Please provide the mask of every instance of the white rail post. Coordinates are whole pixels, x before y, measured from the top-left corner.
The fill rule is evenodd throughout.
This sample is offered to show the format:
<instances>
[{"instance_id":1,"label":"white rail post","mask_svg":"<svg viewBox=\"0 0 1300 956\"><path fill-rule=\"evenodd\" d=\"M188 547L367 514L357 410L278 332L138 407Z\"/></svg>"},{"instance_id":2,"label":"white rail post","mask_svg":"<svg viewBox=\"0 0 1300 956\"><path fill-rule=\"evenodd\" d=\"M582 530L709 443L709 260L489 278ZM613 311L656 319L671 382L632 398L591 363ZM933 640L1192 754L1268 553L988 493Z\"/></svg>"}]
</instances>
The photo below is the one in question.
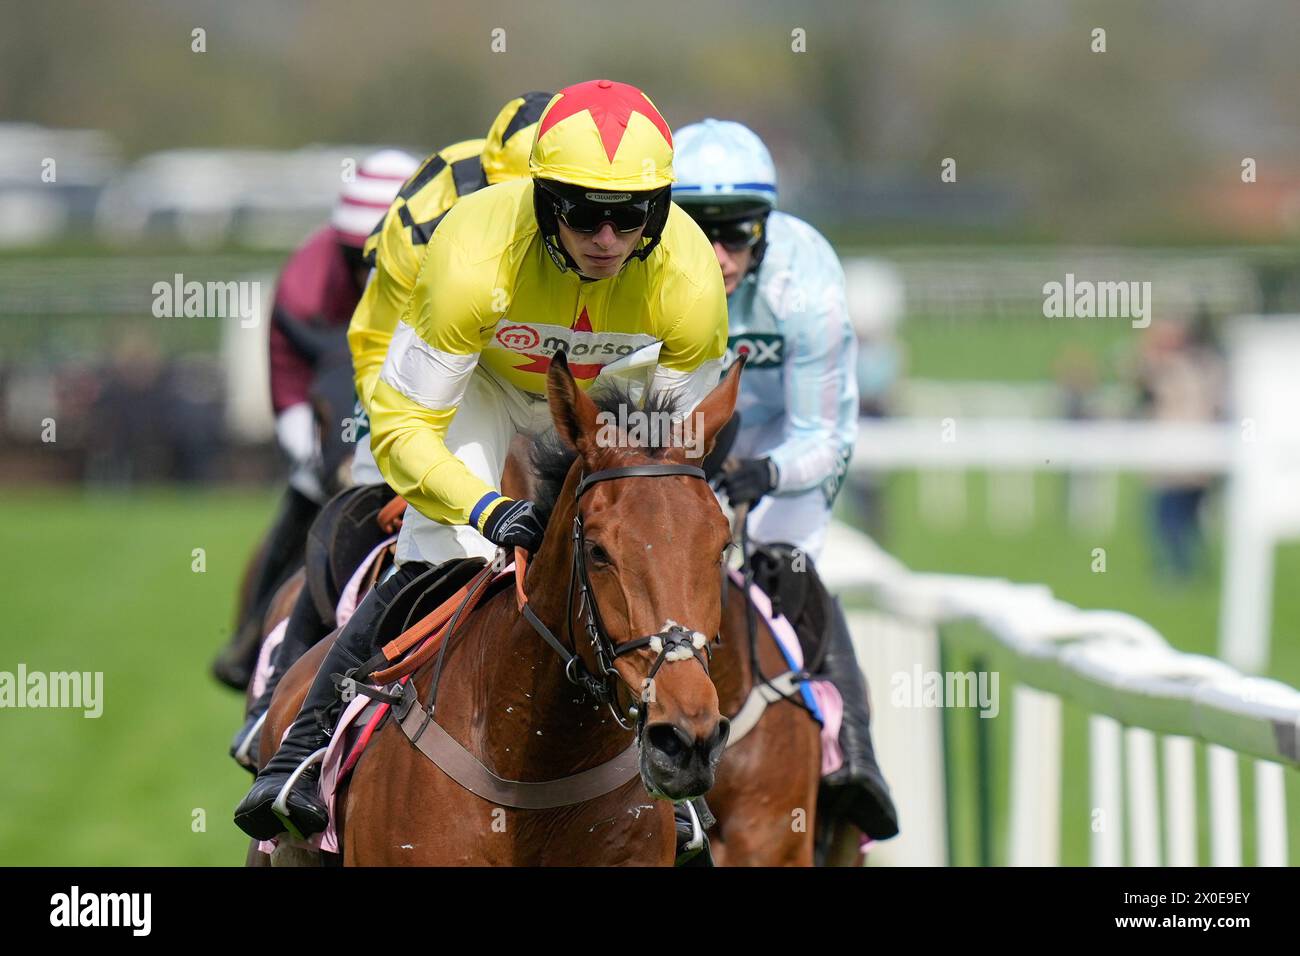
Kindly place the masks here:
<instances>
[{"instance_id":1,"label":"white rail post","mask_svg":"<svg viewBox=\"0 0 1300 956\"><path fill-rule=\"evenodd\" d=\"M1059 866L1060 858L1061 755L1062 743L1061 700L1054 696L1018 684L1014 690L1012 706L1012 728L1010 818L1011 827L1009 861L1011 866Z\"/></svg>"},{"instance_id":2,"label":"white rail post","mask_svg":"<svg viewBox=\"0 0 1300 956\"><path fill-rule=\"evenodd\" d=\"M1197 858L1196 790L1194 741L1187 737L1170 735L1163 738L1166 854L1166 865L1185 867L1195 866Z\"/></svg>"},{"instance_id":3,"label":"white rail post","mask_svg":"<svg viewBox=\"0 0 1300 956\"><path fill-rule=\"evenodd\" d=\"M1091 715L1089 720L1090 736L1090 793L1092 806L1090 815L1091 843L1091 864L1097 866L1123 866L1123 848L1121 726L1116 720L1100 715Z\"/></svg>"},{"instance_id":4,"label":"white rail post","mask_svg":"<svg viewBox=\"0 0 1300 956\"><path fill-rule=\"evenodd\" d=\"M872 729L877 756L903 818L899 836L876 845L869 855L869 865L943 866L948 863L947 817L944 772L942 710L918 706L902 707L893 704L894 675L910 675L916 666L924 673L939 669L938 635L934 628L871 611L854 610L846 614L859 662L867 678L872 707Z\"/></svg>"},{"instance_id":5,"label":"white rail post","mask_svg":"<svg viewBox=\"0 0 1300 956\"><path fill-rule=\"evenodd\" d=\"M1160 855L1155 737L1149 730L1129 727L1124 731L1126 764L1127 806L1129 817L1130 851L1131 863L1136 866L1151 867L1160 865Z\"/></svg>"},{"instance_id":6,"label":"white rail post","mask_svg":"<svg viewBox=\"0 0 1300 956\"><path fill-rule=\"evenodd\" d=\"M1237 754L1226 748L1211 744L1207 748L1209 771L1211 854L1211 865L1222 867L1238 867L1242 865L1240 801Z\"/></svg>"},{"instance_id":7,"label":"white rail post","mask_svg":"<svg viewBox=\"0 0 1300 956\"><path fill-rule=\"evenodd\" d=\"M987 474L987 512L990 529L997 534L1011 534L1023 532L1033 525L1035 505L1035 473L1031 471L1018 470Z\"/></svg>"},{"instance_id":8,"label":"white rail post","mask_svg":"<svg viewBox=\"0 0 1300 956\"><path fill-rule=\"evenodd\" d=\"M918 473L918 503L921 511L920 518L927 527L946 529L959 529L967 521L966 474L959 470L923 470Z\"/></svg>"},{"instance_id":9,"label":"white rail post","mask_svg":"<svg viewBox=\"0 0 1300 956\"><path fill-rule=\"evenodd\" d=\"M1283 767L1276 763L1265 761L1255 761L1256 830L1257 850L1256 866L1286 866L1288 858L1288 835L1286 813L1285 782Z\"/></svg>"}]
</instances>

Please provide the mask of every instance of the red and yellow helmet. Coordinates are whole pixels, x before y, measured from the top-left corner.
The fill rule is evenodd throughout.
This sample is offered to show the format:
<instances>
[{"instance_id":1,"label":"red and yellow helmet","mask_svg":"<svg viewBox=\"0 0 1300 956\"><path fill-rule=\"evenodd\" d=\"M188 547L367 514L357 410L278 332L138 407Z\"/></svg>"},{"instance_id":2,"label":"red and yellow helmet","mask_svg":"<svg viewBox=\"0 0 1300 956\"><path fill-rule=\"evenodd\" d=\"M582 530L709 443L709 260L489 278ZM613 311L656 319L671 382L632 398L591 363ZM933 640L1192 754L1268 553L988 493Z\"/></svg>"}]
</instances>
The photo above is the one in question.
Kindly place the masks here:
<instances>
[{"instance_id":1,"label":"red and yellow helmet","mask_svg":"<svg viewBox=\"0 0 1300 956\"><path fill-rule=\"evenodd\" d=\"M613 207L636 206L644 220L639 247L629 257L644 260L658 244L671 207L669 188L674 181L672 136L669 125L644 93L632 85L601 79L568 86L553 97L540 117L528 167L534 180L534 206L539 227L550 256L561 270L578 268L558 237L557 217L570 215L562 211L589 206L587 220L597 223L604 212L616 220L627 210Z\"/></svg>"},{"instance_id":2,"label":"red and yellow helmet","mask_svg":"<svg viewBox=\"0 0 1300 956\"><path fill-rule=\"evenodd\" d=\"M529 162L532 177L595 189L640 192L662 189L674 182L672 137L669 125L646 95L634 86L601 78L570 86L556 94L542 113Z\"/></svg>"}]
</instances>

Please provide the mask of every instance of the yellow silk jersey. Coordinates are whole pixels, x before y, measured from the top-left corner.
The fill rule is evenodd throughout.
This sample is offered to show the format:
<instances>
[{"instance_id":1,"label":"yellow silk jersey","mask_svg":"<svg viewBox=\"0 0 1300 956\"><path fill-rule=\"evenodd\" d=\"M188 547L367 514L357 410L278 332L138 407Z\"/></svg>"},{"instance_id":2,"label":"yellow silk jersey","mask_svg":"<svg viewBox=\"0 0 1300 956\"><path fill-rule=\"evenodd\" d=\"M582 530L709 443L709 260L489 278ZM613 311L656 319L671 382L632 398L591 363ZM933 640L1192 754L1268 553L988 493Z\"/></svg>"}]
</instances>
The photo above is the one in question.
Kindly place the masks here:
<instances>
[{"instance_id":1,"label":"yellow silk jersey","mask_svg":"<svg viewBox=\"0 0 1300 956\"><path fill-rule=\"evenodd\" d=\"M480 159L487 140L475 139L453 144L429 156L405 185L374 233L367 240L363 250L367 261L375 270L354 312L348 331L357 395L366 409L399 318L410 296L429 239L442 217L461 197L487 185Z\"/></svg>"},{"instance_id":2,"label":"yellow silk jersey","mask_svg":"<svg viewBox=\"0 0 1300 956\"><path fill-rule=\"evenodd\" d=\"M552 355L563 348L579 386L589 388L602 368L645 347L660 347L651 389L675 391L680 411L692 408L717 381L727 340L727 306L721 272L711 245L697 225L676 206L671 207L659 245L643 260L632 257L615 277L593 281L559 269L547 253L534 214L532 180L521 180L487 187L461 200L447 213L429 241L426 256L370 399L371 443L379 467L391 486L427 518L446 524L481 524L501 499L499 493L469 471L448 449L443 439L474 371L479 364L501 382L542 397Z\"/></svg>"}]
</instances>

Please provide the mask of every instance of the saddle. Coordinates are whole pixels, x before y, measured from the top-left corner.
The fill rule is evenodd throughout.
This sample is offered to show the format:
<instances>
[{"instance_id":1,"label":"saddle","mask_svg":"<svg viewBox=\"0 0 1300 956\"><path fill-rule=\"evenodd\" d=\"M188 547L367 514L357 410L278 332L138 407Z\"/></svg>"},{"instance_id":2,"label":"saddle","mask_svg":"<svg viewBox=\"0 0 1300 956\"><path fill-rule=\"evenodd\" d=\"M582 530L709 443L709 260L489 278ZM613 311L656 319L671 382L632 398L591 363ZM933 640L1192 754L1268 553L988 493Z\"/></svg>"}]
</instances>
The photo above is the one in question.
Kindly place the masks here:
<instances>
[{"instance_id":1,"label":"saddle","mask_svg":"<svg viewBox=\"0 0 1300 956\"><path fill-rule=\"evenodd\" d=\"M343 589L358 566L389 534L378 522L377 517L387 503L396 495L386 484L356 486L343 490L326 503L309 530L305 553L305 584L322 622L331 623L335 621L335 609Z\"/></svg>"},{"instance_id":2,"label":"saddle","mask_svg":"<svg viewBox=\"0 0 1300 956\"><path fill-rule=\"evenodd\" d=\"M381 653L361 667L354 676L357 681L392 682L401 656L430 642L459 610L462 619L487 595L483 587L471 587L476 582L481 584L492 575L481 558L454 559L429 568L403 587L384 610L378 623L374 642L382 648ZM363 545L372 548L400 529L406 502L384 483L347 489L329 502L313 529L315 541L309 543L307 582L336 595L335 583L345 570L349 576L369 552L358 553ZM426 657L400 664L403 674L412 672ZM328 620L335 619L332 604Z\"/></svg>"},{"instance_id":3,"label":"saddle","mask_svg":"<svg viewBox=\"0 0 1300 956\"><path fill-rule=\"evenodd\" d=\"M794 628L802 650L807 673L818 673L825 653L827 629L833 613L831 596L821 581L812 559L787 543L754 545L750 560L754 583L770 598L773 615L783 615Z\"/></svg>"},{"instance_id":4,"label":"saddle","mask_svg":"<svg viewBox=\"0 0 1300 956\"><path fill-rule=\"evenodd\" d=\"M459 610L462 621L486 595L486 588L472 586L493 573L482 558L456 558L428 569L404 587L385 610L378 624L376 640L382 651L359 671L357 677L379 683L389 683L401 674L392 674L400 662L401 671L409 674L428 657L404 656L413 649L418 655L430 638L435 637Z\"/></svg>"}]
</instances>

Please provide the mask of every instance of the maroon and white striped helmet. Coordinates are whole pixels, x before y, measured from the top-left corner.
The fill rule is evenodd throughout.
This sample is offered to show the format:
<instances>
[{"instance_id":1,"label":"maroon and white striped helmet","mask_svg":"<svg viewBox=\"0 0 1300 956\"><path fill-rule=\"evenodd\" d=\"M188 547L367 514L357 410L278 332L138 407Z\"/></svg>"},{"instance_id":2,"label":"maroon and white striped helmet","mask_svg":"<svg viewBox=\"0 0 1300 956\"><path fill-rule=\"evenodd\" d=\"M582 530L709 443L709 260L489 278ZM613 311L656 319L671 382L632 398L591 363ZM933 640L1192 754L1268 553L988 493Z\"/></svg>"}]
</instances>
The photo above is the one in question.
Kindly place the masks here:
<instances>
[{"instance_id":1,"label":"maroon and white striped helmet","mask_svg":"<svg viewBox=\"0 0 1300 956\"><path fill-rule=\"evenodd\" d=\"M416 170L419 164L416 158L400 150L386 149L367 156L360 164L351 180L344 183L331 217L331 223L341 243L360 248L387 211L403 184Z\"/></svg>"}]
</instances>

